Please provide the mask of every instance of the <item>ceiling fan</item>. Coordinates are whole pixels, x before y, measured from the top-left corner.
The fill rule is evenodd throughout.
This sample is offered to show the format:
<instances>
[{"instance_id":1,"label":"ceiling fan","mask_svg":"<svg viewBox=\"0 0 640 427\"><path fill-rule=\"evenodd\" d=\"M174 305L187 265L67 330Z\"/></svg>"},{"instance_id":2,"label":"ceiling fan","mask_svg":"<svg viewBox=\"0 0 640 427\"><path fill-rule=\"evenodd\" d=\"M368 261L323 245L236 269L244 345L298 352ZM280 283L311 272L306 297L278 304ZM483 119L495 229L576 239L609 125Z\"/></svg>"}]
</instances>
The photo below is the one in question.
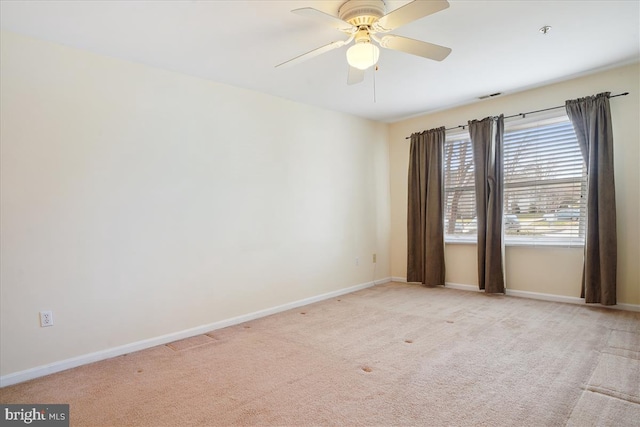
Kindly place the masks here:
<instances>
[{"instance_id":1,"label":"ceiling fan","mask_svg":"<svg viewBox=\"0 0 640 427\"><path fill-rule=\"evenodd\" d=\"M354 41L356 42L346 52L349 67L348 84L354 84L364 81L364 71L377 63L380 51L374 42L384 48L396 50L426 58L438 61L444 60L451 52L450 48L430 43L391 34L385 34L403 25L448 8L449 4L447 0L419 0L413 1L387 14L384 0L349 0L339 8L337 17L310 7L292 10L293 13L325 23L349 35L348 39L333 42L303 54L275 66L284 67L294 65L312 58L324 53L347 45Z\"/></svg>"}]
</instances>

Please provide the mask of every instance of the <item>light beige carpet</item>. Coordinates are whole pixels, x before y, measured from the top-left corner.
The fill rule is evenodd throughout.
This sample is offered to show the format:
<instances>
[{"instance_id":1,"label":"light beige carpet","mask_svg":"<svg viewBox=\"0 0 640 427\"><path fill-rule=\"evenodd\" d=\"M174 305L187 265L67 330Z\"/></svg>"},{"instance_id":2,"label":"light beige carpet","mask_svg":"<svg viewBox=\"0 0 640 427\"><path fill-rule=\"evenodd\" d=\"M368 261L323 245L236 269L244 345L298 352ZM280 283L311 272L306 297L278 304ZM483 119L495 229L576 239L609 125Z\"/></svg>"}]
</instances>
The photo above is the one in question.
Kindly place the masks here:
<instances>
[{"instance_id":1,"label":"light beige carpet","mask_svg":"<svg viewBox=\"0 0 640 427\"><path fill-rule=\"evenodd\" d=\"M564 304L413 285L390 283L192 338L88 365L0 390L1 403L70 403L71 426L165 426L302 425L531 426L638 426L640 421L640 313Z\"/></svg>"}]
</instances>

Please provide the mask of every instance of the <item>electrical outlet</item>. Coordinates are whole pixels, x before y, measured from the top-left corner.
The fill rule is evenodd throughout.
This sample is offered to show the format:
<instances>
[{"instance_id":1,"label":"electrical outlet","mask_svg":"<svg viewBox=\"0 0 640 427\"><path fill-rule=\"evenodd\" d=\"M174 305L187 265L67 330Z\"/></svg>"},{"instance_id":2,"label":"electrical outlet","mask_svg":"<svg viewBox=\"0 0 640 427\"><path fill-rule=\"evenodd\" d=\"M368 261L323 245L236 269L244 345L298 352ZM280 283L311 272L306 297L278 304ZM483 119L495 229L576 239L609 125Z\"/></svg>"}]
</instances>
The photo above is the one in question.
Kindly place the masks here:
<instances>
[{"instance_id":1,"label":"electrical outlet","mask_svg":"<svg viewBox=\"0 0 640 427\"><path fill-rule=\"evenodd\" d=\"M53 316L52 311L41 311L40 314L40 323L41 327L44 327L53 326Z\"/></svg>"},{"instance_id":2,"label":"electrical outlet","mask_svg":"<svg viewBox=\"0 0 640 427\"><path fill-rule=\"evenodd\" d=\"M374 253L372 256L372 260L374 264L375 263L377 262L377 254Z\"/></svg>"},{"instance_id":3,"label":"electrical outlet","mask_svg":"<svg viewBox=\"0 0 640 427\"><path fill-rule=\"evenodd\" d=\"M359 257L356 257L355 260L355 265L358 266L359 264Z\"/></svg>"}]
</instances>

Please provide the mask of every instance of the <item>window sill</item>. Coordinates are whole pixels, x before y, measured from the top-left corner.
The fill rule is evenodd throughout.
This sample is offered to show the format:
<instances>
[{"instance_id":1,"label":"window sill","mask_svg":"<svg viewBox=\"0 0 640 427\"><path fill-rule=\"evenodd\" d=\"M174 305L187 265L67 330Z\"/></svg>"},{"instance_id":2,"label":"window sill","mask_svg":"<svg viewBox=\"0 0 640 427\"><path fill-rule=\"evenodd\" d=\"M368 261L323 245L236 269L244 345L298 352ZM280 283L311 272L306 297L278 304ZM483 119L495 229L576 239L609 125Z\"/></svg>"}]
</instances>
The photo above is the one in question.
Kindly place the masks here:
<instances>
[{"instance_id":1,"label":"window sill","mask_svg":"<svg viewBox=\"0 0 640 427\"><path fill-rule=\"evenodd\" d=\"M520 240L510 240L505 242L505 247L515 246L513 247L541 247L570 248L574 249L579 248L584 248L584 243L580 242L544 241ZM445 245L477 245L477 239L449 239L445 238Z\"/></svg>"},{"instance_id":2,"label":"window sill","mask_svg":"<svg viewBox=\"0 0 640 427\"><path fill-rule=\"evenodd\" d=\"M505 246L528 247L551 247L578 248L584 248L584 243L576 241L537 241L522 239L510 239L509 241L505 241Z\"/></svg>"},{"instance_id":3,"label":"window sill","mask_svg":"<svg viewBox=\"0 0 640 427\"><path fill-rule=\"evenodd\" d=\"M445 239L445 245L452 244L456 245L459 244L469 244L476 245L478 241L474 240L461 240L455 239L457 240L451 240Z\"/></svg>"}]
</instances>

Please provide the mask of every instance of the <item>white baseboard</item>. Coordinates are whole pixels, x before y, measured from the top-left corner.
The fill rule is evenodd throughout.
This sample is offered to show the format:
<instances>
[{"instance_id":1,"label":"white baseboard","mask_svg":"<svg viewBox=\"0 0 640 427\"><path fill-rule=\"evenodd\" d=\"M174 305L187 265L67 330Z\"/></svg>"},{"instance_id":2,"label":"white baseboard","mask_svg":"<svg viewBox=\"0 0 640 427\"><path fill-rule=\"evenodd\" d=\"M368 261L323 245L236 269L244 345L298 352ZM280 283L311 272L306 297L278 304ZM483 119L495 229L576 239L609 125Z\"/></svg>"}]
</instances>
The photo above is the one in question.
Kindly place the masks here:
<instances>
[{"instance_id":1,"label":"white baseboard","mask_svg":"<svg viewBox=\"0 0 640 427\"><path fill-rule=\"evenodd\" d=\"M477 285L471 285L446 282L444 287L448 288L467 291L480 292L480 290Z\"/></svg>"},{"instance_id":2,"label":"white baseboard","mask_svg":"<svg viewBox=\"0 0 640 427\"><path fill-rule=\"evenodd\" d=\"M577 304L584 304L584 298L558 295L517 290L506 289L505 294L508 296L522 297L526 298L535 299L554 302L559 302Z\"/></svg>"},{"instance_id":3,"label":"white baseboard","mask_svg":"<svg viewBox=\"0 0 640 427\"><path fill-rule=\"evenodd\" d=\"M628 311L640 312L640 305L632 304L619 303L613 306L603 306L603 307Z\"/></svg>"},{"instance_id":4,"label":"white baseboard","mask_svg":"<svg viewBox=\"0 0 640 427\"><path fill-rule=\"evenodd\" d=\"M376 285L388 283L394 280L390 277L385 277L387 278L377 279L374 282L375 286Z\"/></svg>"},{"instance_id":5,"label":"white baseboard","mask_svg":"<svg viewBox=\"0 0 640 427\"><path fill-rule=\"evenodd\" d=\"M506 295L556 302L579 304L591 307L598 307L618 310L640 312L640 305L620 303L613 305L603 305L595 303L593 304L586 304L584 298L549 294L526 291L507 289L506 291Z\"/></svg>"},{"instance_id":6,"label":"white baseboard","mask_svg":"<svg viewBox=\"0 0 640 427\"><path fill-rule=\"evenodd\" d=\"M152 338L71 358L6 375L0 377L0 387L4 387L76 367L161 345L202 334L215 330L235 325L270 315L361 290L379 284L390 282L392 278L388 277L326 293L266 309L192 328L185 330Z\"/></svg>"},{"instance_id":7,"label":"white baseboard","mask_svg":"<svg viewBox=\"0 0 640 427\"><path fill-rule=\"evenodd\" d=\"M585 304L584 298L542 293L518 290L506 289L505 295L510 296L527 298L554 302L558 302L576 304L628 311L640 312L640 305L620 303L611 306L607 306L598 304ZM456 283L446 282L444 287L448 288L469 291L480 292L480 291L477 285L458 284ZM405 277L395 277L390 278L395 282L407 282Z\"/></svg>"}]
</instances>

